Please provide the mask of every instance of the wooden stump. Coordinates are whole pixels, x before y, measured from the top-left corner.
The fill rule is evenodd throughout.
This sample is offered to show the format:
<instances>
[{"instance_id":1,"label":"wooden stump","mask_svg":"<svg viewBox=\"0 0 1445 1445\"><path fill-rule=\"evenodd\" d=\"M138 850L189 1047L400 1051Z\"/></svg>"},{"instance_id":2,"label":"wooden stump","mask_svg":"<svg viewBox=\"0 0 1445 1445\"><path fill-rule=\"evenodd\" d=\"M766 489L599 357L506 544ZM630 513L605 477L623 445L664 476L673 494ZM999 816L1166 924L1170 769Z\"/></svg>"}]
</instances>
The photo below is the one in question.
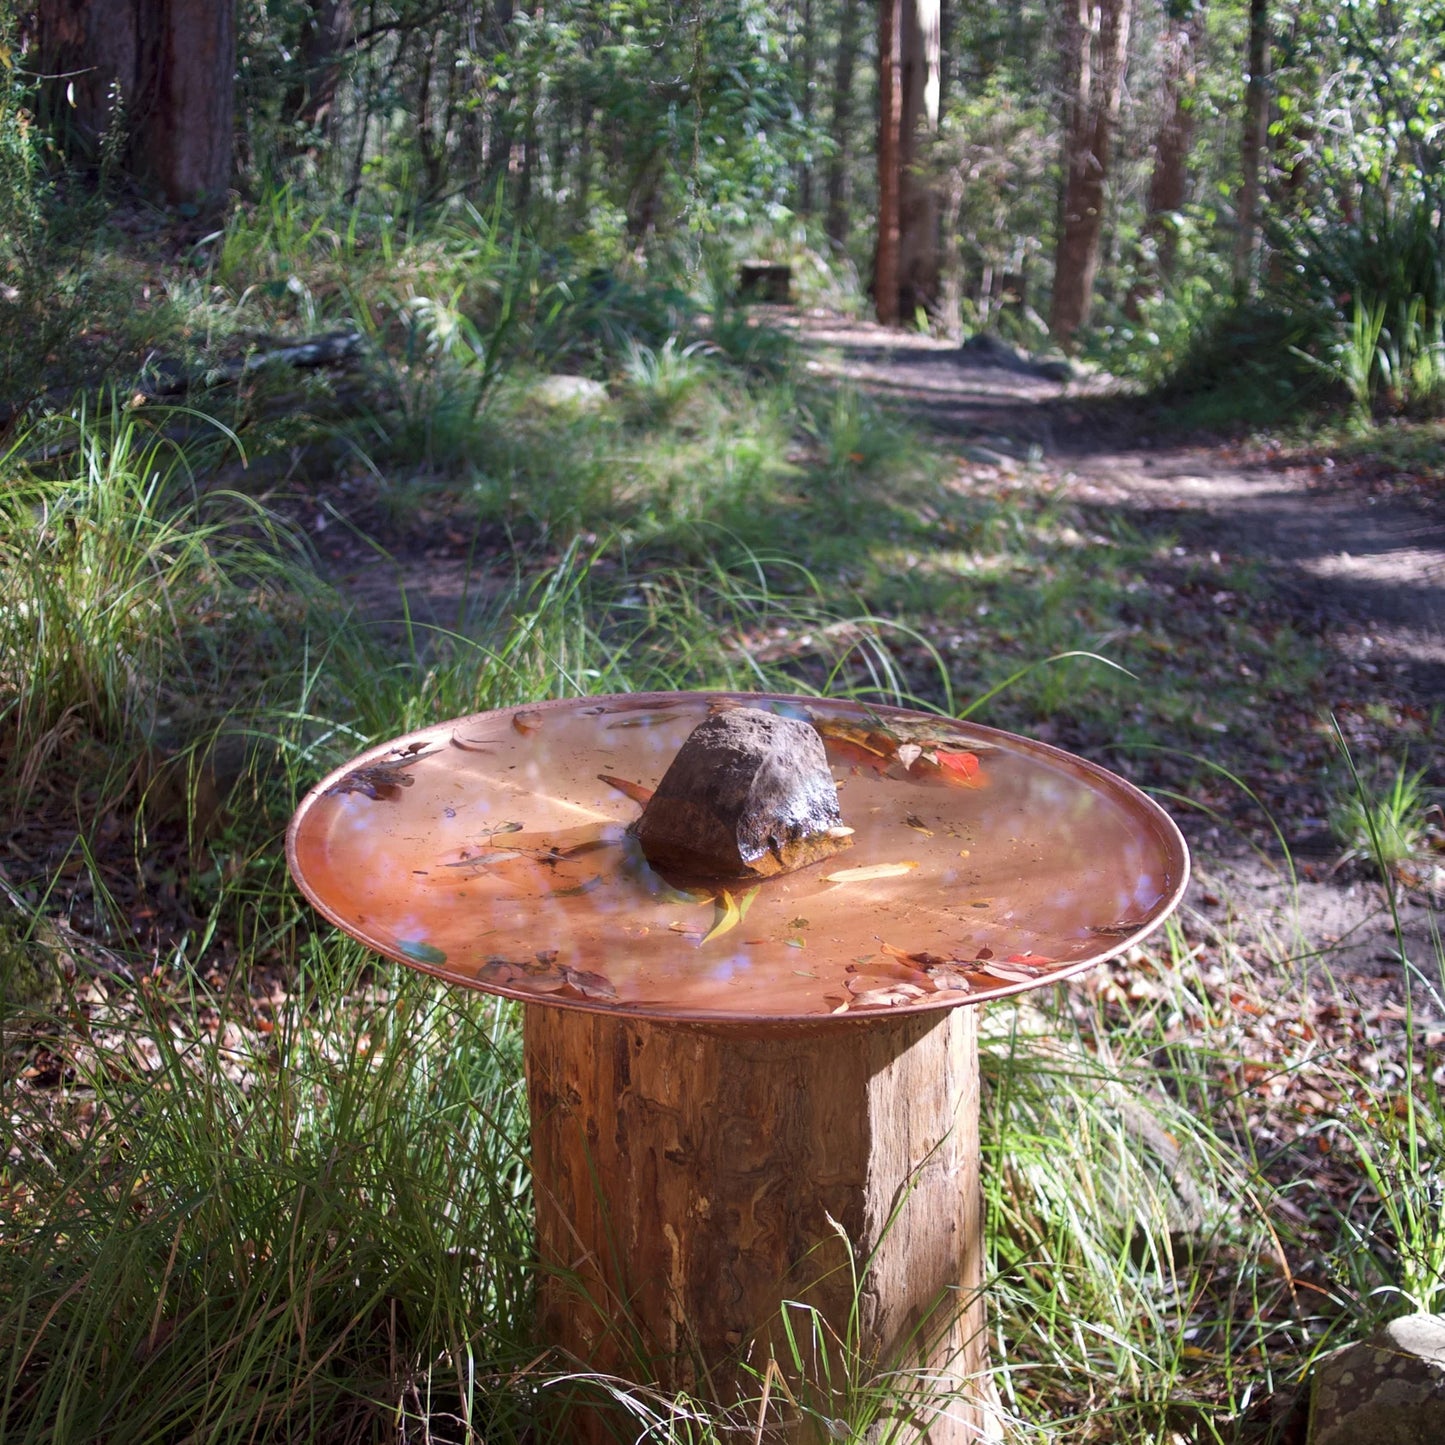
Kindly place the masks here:
<instances>
[{"instance_id":1,"label":"wooden stump","mask_svg":"<svg viewBox=\"0 0 1445 1445\"><path fill-rule=\"evenodd\" d=\"M691 1393L725 1407L756 1396L770 1353L798 1391L779 1317L785 1300L811 1305L825 1323L833 1382L863 1385L874 1372L898 1372L896 1394L921 1403L915 1437L940 1445L991 1439L980 1403L987 1395L983 1301L976 1016L973 1008L802 1026L702 1025L640 1020L527 1004L525 1041L542 1280L539 1305L543 1338L600 1371ZM795 1333L811 1341L813 1316L790 1306ZM815 1390L826 1374L815 1356L803 1369ZM578 1437L609 1438L596 1419Z\"/></svg>"},{"instance_id":2,"label":"wooden stump","mask_svg":"<svg viewBox=\"0 0 1445 1445\"><path fill-rule=\"evenodd\" d=\"M737 297L740 303L759 302L787 305L791 299L791 266L785 263L755 262L743 262L738 269Z\"/></svg>"}]
</instances>

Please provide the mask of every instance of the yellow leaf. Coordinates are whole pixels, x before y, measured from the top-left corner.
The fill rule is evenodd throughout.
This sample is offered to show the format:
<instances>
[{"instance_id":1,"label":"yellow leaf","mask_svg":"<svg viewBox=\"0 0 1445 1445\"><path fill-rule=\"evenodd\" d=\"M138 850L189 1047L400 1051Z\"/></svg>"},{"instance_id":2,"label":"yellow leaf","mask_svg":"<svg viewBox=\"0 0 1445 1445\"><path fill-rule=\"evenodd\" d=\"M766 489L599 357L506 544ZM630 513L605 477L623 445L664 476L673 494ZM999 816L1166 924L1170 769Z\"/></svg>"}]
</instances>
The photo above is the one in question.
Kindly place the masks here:
<instances>
[{"instance_id":1,"label":"yellow leaf","mask_svg":"<svg viewBox=\"0 0 1445 1445\"><path fill-rule=\"evenodd\" d=\"M919 867L917 861L909 860L892 863L877 864L848 869L826 875L823 881L833 883L845 883L871 881L902 876Z\"/></svg>"},{"instance_id":2,"label":"yellow leaf","mask_svg":"<svg viewBox=\"0 0 1445 1445\"><path fill-rule=\"evenodd\" d=\"M717 901L717 911L714 925L702 939L704 944L729 931L736 926L741 919L742 913L729 891L722 890Z\"/></svg>"}]
</instances>

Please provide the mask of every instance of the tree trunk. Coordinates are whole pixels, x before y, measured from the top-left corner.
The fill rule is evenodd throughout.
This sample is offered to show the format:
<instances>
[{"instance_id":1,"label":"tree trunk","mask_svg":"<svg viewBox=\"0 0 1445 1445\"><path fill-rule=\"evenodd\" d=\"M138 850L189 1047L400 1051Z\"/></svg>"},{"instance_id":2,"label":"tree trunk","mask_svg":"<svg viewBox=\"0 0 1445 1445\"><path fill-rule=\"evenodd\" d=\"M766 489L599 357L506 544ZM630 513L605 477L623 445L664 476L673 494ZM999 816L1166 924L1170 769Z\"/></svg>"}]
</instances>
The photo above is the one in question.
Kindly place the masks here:
<instances>
[{"instance_id":1,"label":"tree trunk","mask_svg":"<svg viewBox=\"0 0 1445 1445\"><path fill-rule=\"evenodd\" d=\"M1155 142L1155 155L1148 200L1148 227L1157 239L1158 273L1161 279L1170 280L1175 268L1178 241L1177 228L1167 219L1182 210L1188 191L1188 169L1194 129L1194 92L1197 81L1197 55L1204 28L1206 12L1205 0L1199 0L1182 20L1171 21L1164 84L1166 112Z\"/></svg>"},{"instance_id":2,"label":"tree trunk","mask_svg":"<svg viewBox=\"0 0 1445 1445\"><path fill-rule=\"evenodd\" d=\"M877 153L877 229L873 280L875 313L881 325L896 325L899 319L901 151L902 94L901 73L901 33L905 0L878 0L878 36L879 115Z\"/></svg>"},{"instance_id":3,"label":"tree trunk","mask_svg":"<svg viewBox=\"0 0 1445 1445\"><path fill-rule=\"evenodd\" d=\"M801 124L806 135L811 129L813 115L814 81L816 62L816 18L814 0L804 0L802 11L802 27L800 64L801 78L799 101ZM814 161L810 152L800 163L798 179L798 210L803 217L810 217L814 210Z\"/></svg>"},{"instance_id":4,"label":"tree trunk","mask_svg":"<svg viewBox=\"0 0 1445 1445\"><path fill-rule=\"evenodd\" d=\"M127 129L122 158L131 173L158 186L168 201L220 200L231 183L236 32L234 6L198 0L43 0L36 12L39 70L61 78L46 86L47 119L64 122L84 150L97 154L104 136L117 122Z\"/></svg>"},{"instance_id":5,"label":"tree trunk","mask_svg":"<svg viewBox=\"0 0 1445 1445\"><path fill-rule=\"evenodd\" d=\"M1262 179L1261 173L1268 146L1268 103L1267 76L1269 40L1267 0L1250 0L1249 19L1248 68L1241 150L1242 175L1236 210L1236 239L1233 270L1235 291L1238 298L1247 298L1253 287L1259 227L1259 203Z\"/></svg>"},{"instance_id":6,"label":"tree trunk","mask_svg":"<svg viewBox=\"0 0 1445 1445\"><path fill-rule=\"evenodd\" d=\"M941 86L941 0L906 0L903 6L900 150L900 200L899 308L901 315L912 318L919 310L931 315L936 310L940 278L939 232L940 208L937 188L922 175L925 141L937 134L940 120Z\"/></svg>"},{"instance_id":7,"label":"tree trunk","mask_svg":"<svg viewBox=\"0 0 1445 1445\"><path fill-rule=\"evenodd\" d=\"M1162 89L1163 115L1155 140L1144 233L1144 242L1152 244L1153 260L1141 262L1141 272L1126 302L1126 311L1132 319L1139 320L1143 301L1172 278L1177 260L1178 230L1174 219L1187 200L1188 171L1194 128L1193 96L1197 81L1197 57L1206 17L1206 0L1196 0L1184 14L1170 12L1164 45Z\"/></svg>"},{"instance_id":8,"label":"tree trunk","mask_svg":"<svg viewBox=\"0 0 1445 1445\"><path fill-rule=\"evenodd\" d=\"M840 251L846 244L848 235L849 169L851 161L850 132L853 108L852 87L861 26L862 0L842 0L839 18L839 43L834 65L831 129L835 148L828 169L826 233Z\"/></svg>"},{"instance_id":9,"label":"tree trunk","mask_svg":"<svg viewBox=\"0 0 1445 1445\"><path fill-rule=\"evenodd\" d=\"M295 126L311 133L314 139L325 140L332 129L335 100L344 70L344 62L353 27L352 0L311 0L302 23L300 42L302 73L286 97L286 113Z\"/></svg>"},{"instance_id":10,"label":"tree trunk","mask_svg":"<svg viewBox=\"0 0 1445 1445\"><path fill-rule=\"evenodd\" d=\"M1077 331L1087 322L1098 264L1113 137L1118 117L1131 23L1131 0L1065 0L1063 33L1066 82L1064 177L1050 324L1051 333L1064 350L1072 349Z\"/></svg>"},{"instance_id":11,"label":"tree trunk","mask_svg":"<svg viewBox=\"0 0 1445 1445\"><path fill-rule=\"evenodd\" d=\"M976 1016L974 1009L759 1031L740 1026L678 1025L530 1004L525 1013L526 1068L531 1109L543 1338L597 1370L692 1393L725 1408L758 1397L769 1359L776 1359L797 1398L800 1384L780 1322L785 1308L814 1388L825 1376L859 1385L889 1369L892 1393L921 1406L915 1432L937 1445L992 1439L982 1403L988 1396L983 1309ZM596 1412L570 1423L569 1440L608 1440L606 1421ZM842 1402L825 1400L829 1414L842 1414Z\"/></svg>"}]
</instances>

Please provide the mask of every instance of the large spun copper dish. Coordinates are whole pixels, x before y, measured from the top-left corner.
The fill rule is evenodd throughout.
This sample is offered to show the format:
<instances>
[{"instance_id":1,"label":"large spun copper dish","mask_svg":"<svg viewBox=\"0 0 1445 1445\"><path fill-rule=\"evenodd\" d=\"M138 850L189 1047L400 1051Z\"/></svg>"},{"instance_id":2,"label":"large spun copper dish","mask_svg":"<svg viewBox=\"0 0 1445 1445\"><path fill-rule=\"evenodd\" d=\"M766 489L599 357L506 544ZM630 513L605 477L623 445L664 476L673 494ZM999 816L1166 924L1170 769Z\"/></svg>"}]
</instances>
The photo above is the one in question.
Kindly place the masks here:
<instances>
[{"instance_id":1,"label":"large spun copper dish","mask_svg":"<svg viewBox=\"0 0 1445 1445\"><path fill-rule=\"evenodd\" d=\"M1157 805L1121 778L1053 747L979 726L880 705L754 694L645 694L556 701L474 715L424 729L366 752L319 783L303 801L287 834L288 861L301 889L322 914L378 953L459 984L524 1000L619 1014L719 1022L817 1021L976 1003L1066 979L1146 938L1176 906L1188 881L1188 854L1177 828ZM852 846L824 862L756 884L676 887L649 868L627 830L685 738L713 707L763 707L811 722L823 736Z\"/></svg>"}]
</instances>

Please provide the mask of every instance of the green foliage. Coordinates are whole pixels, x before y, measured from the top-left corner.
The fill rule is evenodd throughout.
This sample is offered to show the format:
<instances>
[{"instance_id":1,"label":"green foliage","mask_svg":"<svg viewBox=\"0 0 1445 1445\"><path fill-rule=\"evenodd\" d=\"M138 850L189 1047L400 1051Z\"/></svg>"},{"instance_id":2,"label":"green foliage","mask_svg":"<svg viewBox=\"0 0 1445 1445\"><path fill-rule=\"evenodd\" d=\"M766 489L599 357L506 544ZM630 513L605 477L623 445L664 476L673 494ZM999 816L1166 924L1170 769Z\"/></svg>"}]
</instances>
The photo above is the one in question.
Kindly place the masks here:
<instances>
[{"instance_id":1,"label":"green foliage","mask_svg":"<svg viewBox=\"0 0 1445 1445\"><path fill-rule=\"evenodd\" d=\"M448 1415L490 1438L517 1439L527 1403L497 1378L522 1363L531 1321L523 1100L511 1011L400 977L389 991L366 982L367 965L355 947L314 945L290 998L259 1019L243 990L217 997L197 989L188 1009L154 1008L143 991L131 1004L90 1006L98 1037L76 1060L76 1086L57 1099L5 1083L1 1185L8 1224L0 1241L0 1389L7 1439L148 1441L200 1426L215 1441L306 1431L317 1440L373 1439L412 1420Z\"/></svg>"},{"instance_id":2,"label":"green foliage","mask_svg":"<svg viewBox=\"0 0 1445 1445\"><path fill-rule=\"evenodd\" d=\"M1226 308L1194 335L1188 349L1155 393L1158 399L1186 423L1225 429L1274 424L1304 415L1328 396L1327 385L1312 357L1331 338L1332 320L1310 312L1293 312L1265 304L1241 304Z\"/></svg>"},{"instance_id":3,"label":"green foliage","mask_svg":"<svg viewBox=\"0 0 1445 1445\"><path fill-rule=\"evenodd\" d=\"M183 446L166 435L166 425L196 420L179 411L137 412L113 402L98 413L81 412L17 434L0 461L7 482L0 494L0 717L8 739L7 766L32 784L49 755L85 736L117 749L120 767L163 738L184 737L210 719L194 716L198 701L212 702L234 687L256 685L267 656L266 589L289 576L284 537L269 516L248 499L227 492L197 493L191 472L204 442ZM59 452L57 464L27 464L27 456ZM240 654L231 645L242 635L248 644Z\"/></svg>"},{"instance_id":4,"label":"green foliage","mask_svg":"<svg viewBox=\"0 0 1445 1445\"><path fill-rule=\"evenodd\" d=\"M1434 201L1428 194L1403 201L1377 185L1362 191L1354 219L1346 226L1316 218L1282 228L1275 240L1291 263L1279 290L1283 302L1310 312L1331 328L1315 356L1319 366L1347 389L1359 417L1368 419L1372 411L1428 413L1445 397L1445 232Z\"/></svg>"},{"instance_id":5,"label":"green foliage","mask_svg":"<svg viewBox=\"0 0 1445 1445\"><path fill-rule=\"evenodd\" d=\"M945 325L970 331L994 328L1007 308L1017 315L1032 280L1040 280L1046 241L1054 225L1053 162L1049 140L1051 117L1030 95L1020 95L994 75L981 91L953 100L930 154L930 166L941 182L944 233L950 252L950 273L954 294L946 301Z\"/></svg>"},{"instance_id":6,"label":"green foliage","mask_svg":"<svg viewBox=\"0 0 1445 1445\"><path fill-rule=\"evenodd\" d=\"M1338 840L1346 847L1346 857L1373 862L1386 879L1395 876L1401 865L1421 856L1431 835L1431 795L1425 783L1428 768L1410 769L1402 759L1392 768L1381 768L1377 776L1370 779L1351 769L1350 784L1331 809L1331 825Z\"/></svg>"},{"instance_id":7,"label":"green foliage","mask_svg":"<svg viewBox=\"0 0 1445 1445\"><path fill-rule=\"evenodd\" d=\"M622 376L639 416L649 420L664 420L673 417L707 379L706 345L700 341L680 346L678 336L671 336L657 349L631 338L627 342L622 364Z\"/></svg>"},{"instance_id":8,"label":"green foliage","mask_svg":"<svg viewBox=\"0 0 1445 1445\"><path fill-rule=\"evenodd\" d=\"M7 269L35 263L35 251L43 226L42 197L41 138L28 108L24 79L15 66L15 19L8 11L0 20L0 265Z\"/></svg>"}]
</instances>

